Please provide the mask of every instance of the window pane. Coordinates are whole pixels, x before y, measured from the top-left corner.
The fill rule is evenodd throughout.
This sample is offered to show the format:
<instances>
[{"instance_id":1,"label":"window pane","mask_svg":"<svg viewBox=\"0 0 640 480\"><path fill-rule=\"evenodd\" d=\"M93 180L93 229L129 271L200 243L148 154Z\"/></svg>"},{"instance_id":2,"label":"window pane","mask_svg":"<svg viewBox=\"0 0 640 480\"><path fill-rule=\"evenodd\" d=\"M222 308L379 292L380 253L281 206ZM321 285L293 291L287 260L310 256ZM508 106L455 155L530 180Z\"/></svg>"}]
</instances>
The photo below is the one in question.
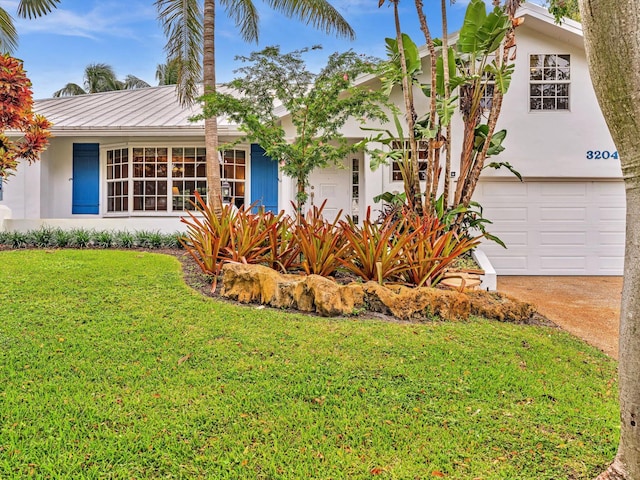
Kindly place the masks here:
<instances>
[{"instance_id":1,"label":"window pane","mask_svg":"<svg viewBox=\"0 0 640 480\"><path fill-rule=\"evenodd\" d=\"M569 110L569 101L568 97L559 97L557 100L557 109L560 110Z\"/></svg>"},{"instance_id":2,"label":"window pane","mask_svg":"<svg viewBox=\"0 0 640 480\"><path fill-rule=\"evenodd\" d=\"M134 184L134 195L142 195L143 191L143 182L141 181L135 181Z\"/></svg>"},{"instance_id":3,"label":"window pane","mask_svg":"<svg viewBox=\"0 0 640 480\"><path fill-rule=\"evenodd\" d=\"M204 163L199 163L197 166L196 176L199 177L206 177L206 164Z\"/></svg>"},{"instance_id":4,"label":"window pane","mask_svg":"<svg viewBox=\"0 0 640 480\"><path fill-rule=\"evenodd\" d=\"M544 98L543 101L543 110L554 110L556 107L556 99L554 98Z\"/></svg>"},{"instance_id":5,"label":"window pane","mask_svg":"<svg viewBox=\"0 0 640 480\"><path fill-rule=\"evenodd\" d=\"M542 108L542 102L541 98L532 97L530 100L530 110L541 110Z\"/></svg>"},{"instance_id":6,"label":"window pane","mask_svg":"<svg viewBox=\"0 0 640 480\"><path fill-rule=\"evenodd\" d=\"M160 177L167 177L167 165L165 164L161 164L157 166L157 176Z\"/></svg>"},{"instance_id":7,"label":"window pane","mask_svg":"<svg viewBox=\"0 0 640 480\"><path fill-rule=\"evenodd\" d=\"M554 68L545 68L544 71L544 80L556 80L556 69Z\"/></svg>"},{"instance_id":8,"label":"window pane","mask_svg":"<svg viewBox=\"0 0 640 480\"><path fill-rule=\"evenodd\" d=\"M557 63L558 67L564 68L570 66L570 55L567 54L557 55Z\"/></svg>"},{"instance_id":9,"label":"window pane","mask_svg":"<svg viewBox=\"0 0 640 480\"><path fill-rule=\"evenodd\" d=\"M570 78L570 70L567 68L562 68L557 70L557 76L558 80L569 80Z\"/></svg>"}]
</instances>

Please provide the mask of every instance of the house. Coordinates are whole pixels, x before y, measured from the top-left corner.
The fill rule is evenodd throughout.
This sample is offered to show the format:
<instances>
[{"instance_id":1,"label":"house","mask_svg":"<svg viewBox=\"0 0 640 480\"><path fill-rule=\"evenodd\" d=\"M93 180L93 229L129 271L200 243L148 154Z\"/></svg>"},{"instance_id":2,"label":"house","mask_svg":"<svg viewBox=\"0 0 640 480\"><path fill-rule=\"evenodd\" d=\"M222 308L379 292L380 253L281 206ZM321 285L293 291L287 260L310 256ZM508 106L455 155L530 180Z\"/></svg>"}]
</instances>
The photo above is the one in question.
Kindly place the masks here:
<instances>
[{"instance_id":1,"label":"house","mask_svg":"<svg viewBox=\"0 0 640 480\"><path fill-rule=\"evenodd\" d=\"M522 183L506 170L485 170L474 197L484 207L484 216L494 222L489 229L509 246L505 249L488 241L482 246L500 275L617 275L622 274L625 218L624 190L617 152L601 114L589 78L580 24L568 20L558 26L546 9L527 2L518 13L525 21L519 29L516 66L510 90L506 96L499 125L509 131L500 160L509 162L523 175ZM35 109L54 123L52 143L38 164L22 166L4 187L0 211L6 229L28 230L44 223L53 226L83 226L87 228L174 231L182 229L181 219L195 191L206 191L203 124L188 121L197 111L180 108L172 86L40 100ZM317 204L327 201L325 213L329 216L340 211L362 218L368 206L379 208L372 199L381 192L403 190L391 166L371 171L367 153L345 159L343 168L327 168L313 172L310 179L310 202ZM258 145L240 145L222 154L222 175L229 183L234 203L248 205L256 201L271 210L288 209L295 195L294 181L278 172L278 163L266 158ZM220 136L223 143L238 137L238 127L220 117ZM356 141L367 135L355 122L344 127L346 135ZM460 117L453 130L461 133Z\"/></svg>"}]
</instances>

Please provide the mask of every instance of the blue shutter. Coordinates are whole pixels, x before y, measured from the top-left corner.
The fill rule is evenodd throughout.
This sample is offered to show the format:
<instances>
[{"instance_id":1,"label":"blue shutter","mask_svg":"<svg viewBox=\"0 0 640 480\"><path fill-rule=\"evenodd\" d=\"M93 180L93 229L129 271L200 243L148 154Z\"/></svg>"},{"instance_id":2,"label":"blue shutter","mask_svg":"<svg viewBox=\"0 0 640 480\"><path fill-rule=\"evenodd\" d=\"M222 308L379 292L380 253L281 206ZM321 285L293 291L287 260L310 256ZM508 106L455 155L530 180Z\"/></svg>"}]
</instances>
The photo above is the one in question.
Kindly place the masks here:
<instances>
[{"instance_id":1,"label":"blue shutter","mask_svg":"<svg viewBox=\"0 0 640 480\"><path fill-rule=\"evenodd\" d=\"M99 144L95 143L87 144L83 144L73 143L73 171L72 175L73 179L72 196L72 214L99 214Z\"/></svg>"},{"instance_id":2,"label":"blue shutter","mask_svg":"<svg viewBox=\"0 0 640 480\"><path fill-rule=\"evenodd\" d=\"M257 202L253 209L254 213L261 207L266 211L278 212L278 163L265 155L264 149L256 144L251 144L251 203Z\"/></svg>"}]
</instances>

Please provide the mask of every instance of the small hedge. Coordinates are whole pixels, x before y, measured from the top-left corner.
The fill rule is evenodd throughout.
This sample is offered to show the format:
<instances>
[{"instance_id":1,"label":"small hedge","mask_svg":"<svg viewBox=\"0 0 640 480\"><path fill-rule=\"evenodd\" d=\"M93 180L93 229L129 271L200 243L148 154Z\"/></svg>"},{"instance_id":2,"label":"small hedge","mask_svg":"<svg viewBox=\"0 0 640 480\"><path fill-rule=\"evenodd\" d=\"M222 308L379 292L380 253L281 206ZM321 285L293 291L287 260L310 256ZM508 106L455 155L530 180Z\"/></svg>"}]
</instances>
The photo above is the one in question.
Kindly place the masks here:
<instances>
[{"instance_id":1,"label":"small hedge","mask_svg":"<svg viewBox=\"0 0 640 480\"><path fill-rule=\"evenodd\" d=\"M13 231L0 231L0 247L12 249L29 248L111 248L124 249L135 248L158 249L182 249L179 239L184 233L179 232L164 234L157 231L147 231L143 230L130 232L126 230L116 231L101 231L79 228L68 230L44 226L39 229L25 232Z\"/></svg>"}]
</instances>

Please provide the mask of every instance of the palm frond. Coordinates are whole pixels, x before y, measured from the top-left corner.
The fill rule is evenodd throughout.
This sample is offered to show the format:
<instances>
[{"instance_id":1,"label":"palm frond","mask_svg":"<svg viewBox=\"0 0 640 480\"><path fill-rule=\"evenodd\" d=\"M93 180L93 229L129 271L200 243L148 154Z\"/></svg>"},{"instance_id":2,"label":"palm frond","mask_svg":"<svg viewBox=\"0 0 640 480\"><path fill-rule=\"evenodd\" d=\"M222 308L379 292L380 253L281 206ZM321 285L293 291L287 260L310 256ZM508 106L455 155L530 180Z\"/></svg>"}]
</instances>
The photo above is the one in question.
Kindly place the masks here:
<instances>
[{"instance_id":1,"label":"palm frond","mask_svg":"<svg viewBox=\"0 0 640 480\"><path fill-rule=\"evenodd\" d=\"M259 30L258 26L259 22L259 14L252 0L220 0L220 4L222 5L229 16L240 30L240 36L247 42L257 42Z\"/></svg>"},{"instance_id":2,"label":"palm frond","mask_svg":"<svg viewBox=\"0 0 640 480\"><path fill-rule=\"evenodd\" d=\"M203 14L198 0L156 0L155 4L158 12L158 17L163 27L167 42L165 49L168 58L176 59L178 64L177 85L178 97L181 104L186 105L192 104L198 95L197 83L202 79L202 66L201 62L203 49Z\"/></svg>"},{"instance_id":3,"label":"palm frond","mask_svg":"<svg viewBox=\"0 0 640 480\"><path fill-rule=\"evenodd\" d=\"M147 88L151 86L145 81L133 75L130 74L125 77L123 84L123 89L127 89Z\"/></svg>"},{"instance_id":4,"label":"palm frond","mask_svg":"<svg viewBox=\"0 0 640 480\"><path fill-rule=\"evenodd\" d=\"M6 52L10 53L17 49L18 43L18 36L14 25L13 20L7 11L1 8L0 9L0 52Z\"/></svg>"},{"instance_id":5,"label":"palm frond","mask_svg":"<svg viewBox=\"0 0 640 480\"><path fill-rule=\"evenodd\" d=\"M120 90L123 88L123 84L117 80L117 78L112 66L102 63L96 63L86 66L84 74L84 80L85 90L89 93L96 93Z\"/></svg>"},{"instance_id":6,"label":"palm frond","mask_svg":"<svg viewBox=\"0 0 640 480\"><path fill-rule=\"evenodd\" d=\"M343 16L326 0L267 0L267 2L273 9L282 13L289 17L295 17L309 25L328 34L335 33L341 37L345 37L349 39L355 39L355 32Z\"/></svg>"},{"instance_id":7,"label":"palm frond","mask_svg":"<svg viewBox=\"0 0 640 480\"><path fill-rule=\"evenodd\" d=\"M53 97L73 96L87 94L87 92L80 86L74 83L68 83L61 89L53 93Z\"/></svg>"},{"instance_id":8,"label":"palm frond","mask_svg":"<svg viewBox=\"0 0 640 480\"><path fill-rule=\"evenodd\" d=\"M47 14L57 7L61 0L21 0L18 6L18 15L23 18L36 18Z\"/></svg>"}]
</instances>

